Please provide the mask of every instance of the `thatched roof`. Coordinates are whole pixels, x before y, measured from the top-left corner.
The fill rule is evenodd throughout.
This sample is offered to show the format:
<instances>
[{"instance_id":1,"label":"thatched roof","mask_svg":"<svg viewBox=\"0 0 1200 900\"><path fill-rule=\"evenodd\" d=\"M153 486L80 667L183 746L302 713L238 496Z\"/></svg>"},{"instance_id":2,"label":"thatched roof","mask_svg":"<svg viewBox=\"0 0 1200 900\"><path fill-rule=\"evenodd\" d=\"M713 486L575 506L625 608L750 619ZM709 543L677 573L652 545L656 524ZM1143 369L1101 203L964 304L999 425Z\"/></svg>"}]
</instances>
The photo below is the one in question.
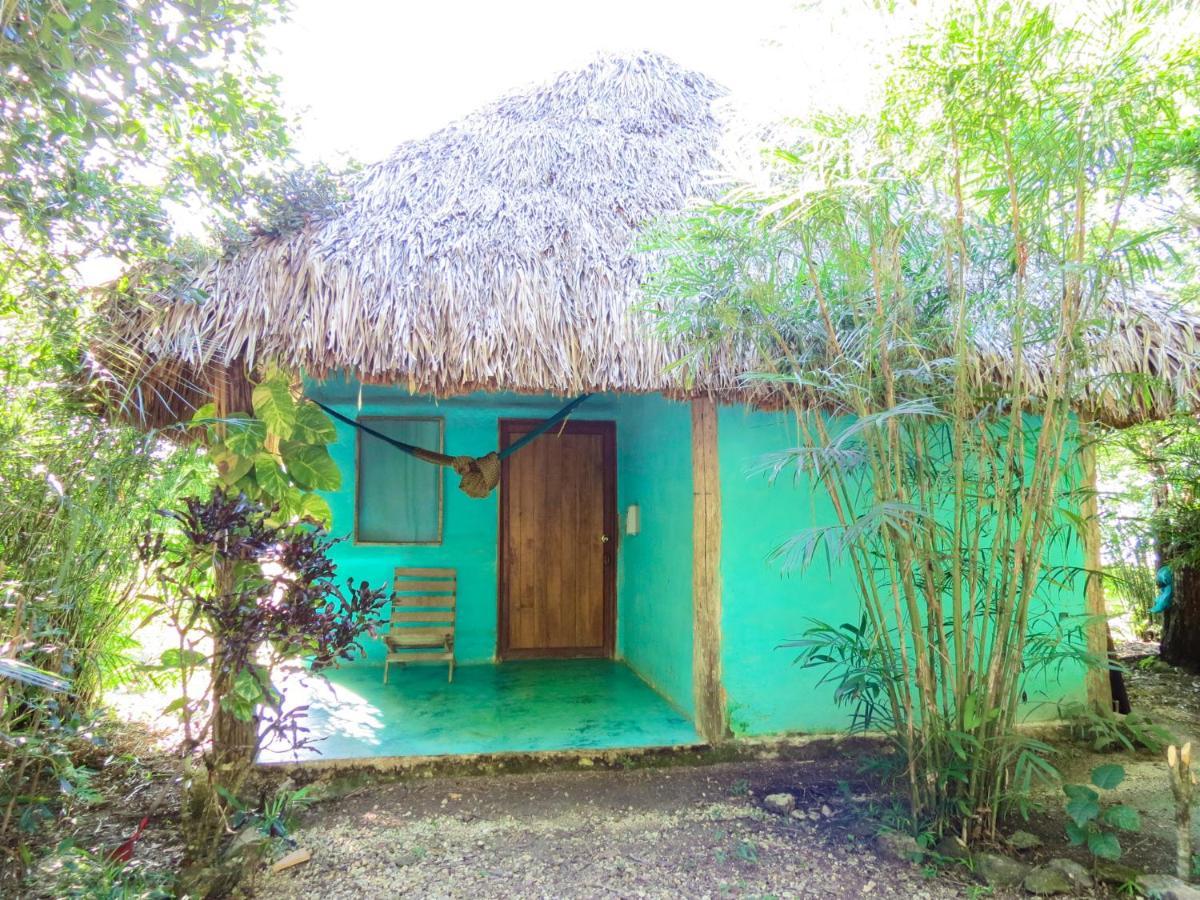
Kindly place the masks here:
<instances>
[{"instance_id":1,"label":"thatched roof","mask_svg":"<svg viewBox=\"0 0 1200 900\"><path fill-rule=\"evenodd\" d=\"M112 307L113 344L132 346L144 370L137 404L146 422L176 421L202 400L211 373L225 366L277 360L319 378L336 372L442 397L482 389L567 395L579 392L716 392L731 399L752 397L740 376L753 366L753 357L734 348L704 371L687 373L672 364L684 354L654 334L639 309L642 281L654 259L633 249L640 227L712 191L724 125L713 107L722 90L705 77L652 53L605 58L539 86L509 95L425 138L403 144L387 159L365 170L340 213L284 236L264 236L198 274L196 284L205 299L165 298L146 307ZM1151 372L1176 379L1182 395L1192 397L1191 364L1182 362L1200 341L1200 323L1173 310L1146 317L1129 306L1127 332L1109 360L1115 371ZM983 371L1003 373L1003 350L981 348ZM1099 402L1111 420L1130 417L1110 393ZM1155 405L1166 406L1175 399L1164 394Z\"/></svg>"},{"instance_id":2,"label":"thatched roof","mask_svg":"<svg viewBox=\"0 0 1200 900\"><path fill-rule=\"evenodd\" d=\"M513 93L423 139L402 144L390 157L365 171L340 215L281 238L260 238L242 252L211 265L197 280L208 296L203 302L165 302L152 312L134 311L118 329L150 359L175 361L198 373L214 362L277 358L316 377L343 370L371 383L397 383L414 391L444 396L480 389L565 394L587 391L653 391L682 387L682 373L667 371L673 356L631 312L650 261L632 251L639 226L684 207L717 167L714 153L721 133L711 105L722 92L713 82L658 55L645 53L630 57L607 57L530 90Z\"/></svg>"}]
</instances>

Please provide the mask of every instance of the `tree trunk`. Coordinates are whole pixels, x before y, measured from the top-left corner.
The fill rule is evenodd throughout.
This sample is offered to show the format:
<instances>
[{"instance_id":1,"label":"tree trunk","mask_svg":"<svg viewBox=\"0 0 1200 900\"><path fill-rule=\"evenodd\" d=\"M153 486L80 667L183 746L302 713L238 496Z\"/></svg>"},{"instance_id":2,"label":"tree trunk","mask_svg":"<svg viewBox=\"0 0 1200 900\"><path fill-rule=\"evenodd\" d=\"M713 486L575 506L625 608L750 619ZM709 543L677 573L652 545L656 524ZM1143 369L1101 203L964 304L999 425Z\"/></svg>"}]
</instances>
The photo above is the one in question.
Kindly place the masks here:
<instances>
[{"instance_id":1,"label":"tree trunk","mask_svg":"<svg viewBox=\"0 0 1200 900\"><path fill-rule=\"evenodd\" d=\"M187 865L207 866L215 862L225 832L230 806L227 796L237 797L253 767L257 746L258 714L244 722L221 707L221 699L232 692L237 672L226 670L219 638L214 638L211 699L214 705L210 747L202 756L201 763L190 767L184 782L184 810L183 823ZM229 564L218 564L218 585L228 579L228 573L220 571Z\"/></svg>"},{"instance_id":2,"label":"tree trunk","mask_svg":"<svg viewBox=\"0 0 1200 900\"><path fill-rule=\"evenodd\" d=\"M1176 567L1174 573L1174 595L1171 607L1165 611L1160 656L1171 664L1193 669L1200 667L1200 569L1189 567Z\"/></svg>"},{"instance_id":3,"label":"tree trunk","mask_svg":"<svg viewBox=\"0 0 1200 900\"><path fill-rule=\"evenodd\" d=\"M197 868L210 867L215 861L225 831L229 805L222 792L237 797L254 763L258 725L257 714L248 722L241 721L221 707L221 699L232 692L237 673L227 669L220 636L214 635L211 665L212 689L210 695L213 706L209 747L205 749L199 762L194 760L185 773L183 819L186 865ZM239 359L217 370L210 384L216 415L222 417L252 411L252 385L243 361ZM234 562L220 559L215 564L215 590L219 596L230 597L236 592Z\"/></svg>"}]
</instances>

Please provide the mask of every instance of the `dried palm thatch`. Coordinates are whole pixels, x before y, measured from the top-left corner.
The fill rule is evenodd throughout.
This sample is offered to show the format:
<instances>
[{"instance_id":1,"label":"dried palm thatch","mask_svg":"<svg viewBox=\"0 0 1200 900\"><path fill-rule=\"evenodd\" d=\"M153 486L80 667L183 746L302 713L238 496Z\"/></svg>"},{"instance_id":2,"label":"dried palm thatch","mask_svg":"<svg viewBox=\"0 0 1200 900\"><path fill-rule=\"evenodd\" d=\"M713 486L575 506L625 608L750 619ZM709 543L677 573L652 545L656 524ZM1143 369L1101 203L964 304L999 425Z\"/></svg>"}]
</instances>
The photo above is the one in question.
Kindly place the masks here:
<instances>
[{"instance_id":1,"label":"dried palm thatch","mask_svg":"<svg viewBox=\"0 0 1200 900\"><path fill-rule=\"evenodd\" d=\"M755 353L732 345L699 370L680 365L685 349L654 333L642 310L642 281L656 260L633 249L639 228L655 219L685 209L692 198L714 193L725 124L716 102L723 92L715 83L658 55L645 53L628 57L606 57L543 85L507 96L424 139L402 144L389 158L365 170L341 212L286 235L265 236L199 272L187 300L174 295L140 305L110 304L108 313L111 341L96 355L105 366L139 376L129 406L146 425L178 421L199 403L216 373L273 360L320 378L336 372L441 397L483 389L566 395L584 392L661 392L674 396L702 393L763 402L768 387L741 377L755 368ZM1144 316L1131 306L1122 313L1129 322L1110 358L1113 369L1189 378L1200 324L1173 311ZM1110 391L1096 398L1107 418L1123 419L1152 413L1175 400L1162 390L1134 413ZM980 378L1002 377L1006 361L1003 347L981 347ZM1191 397L1190 383L1174 385ZM129 357L107 351L128 347Z\"/></svg>"}]
</instances>

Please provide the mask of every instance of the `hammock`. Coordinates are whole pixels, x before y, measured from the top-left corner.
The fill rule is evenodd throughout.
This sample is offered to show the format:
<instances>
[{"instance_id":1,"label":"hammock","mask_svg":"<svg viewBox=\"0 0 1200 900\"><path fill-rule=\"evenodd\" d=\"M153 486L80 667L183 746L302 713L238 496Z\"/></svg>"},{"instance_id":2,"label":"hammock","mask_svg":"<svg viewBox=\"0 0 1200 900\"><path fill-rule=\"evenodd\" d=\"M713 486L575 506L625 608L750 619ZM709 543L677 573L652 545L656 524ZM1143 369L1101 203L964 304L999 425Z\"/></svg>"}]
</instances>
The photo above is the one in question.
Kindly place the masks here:
<instances>
[{"instance_id":1,"label":"hammock","mask_svg":"<svg viewBox=\"0 0 1200 900\"><path fill-rule=\"evenodd\" d=\"M460 487L468 496L479 499L486 498L499 482L502 459L506 458L552 428L566 417L591 395L582 394L540 424L533 430L502 450L489 453L482 457L453 456L429 450L392 438L340 413L317 400L307 398L330 416L421 460L432 464L451 467L460 477Z\"/></svg>"}]
</instances>

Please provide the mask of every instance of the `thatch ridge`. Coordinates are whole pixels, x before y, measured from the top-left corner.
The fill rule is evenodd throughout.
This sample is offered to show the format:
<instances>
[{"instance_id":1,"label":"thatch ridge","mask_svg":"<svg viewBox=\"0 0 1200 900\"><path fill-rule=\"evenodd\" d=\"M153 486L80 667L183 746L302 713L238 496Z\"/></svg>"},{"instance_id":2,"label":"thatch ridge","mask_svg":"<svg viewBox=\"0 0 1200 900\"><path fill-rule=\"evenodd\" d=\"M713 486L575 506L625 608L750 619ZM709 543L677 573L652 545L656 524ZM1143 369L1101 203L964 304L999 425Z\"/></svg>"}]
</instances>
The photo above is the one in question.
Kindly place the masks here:
<instances>
[{"instance_id":1,"label":"thatch ridge","mask_svg":"<svg viewBox=\"0 0 1200 900\"><path fill-rule=\"evenodd\" d=\"M756 363L749 349L731 347L699 372L676 365L685 353L654 333L643 313L641 284L656 260L633 249L640 227L714 193L726 124L718 102L724 91L706 77L650 52L626 57L607 56L537 87L512 93L421 140L410 141L361 174L343 211L284 236L260 236L236 254L207 266L195 280L205 300L162 298L145 306L114 305L109 311L114 345L129 346L149 367L136 403L145 422L159 424L186 416L214 370L275 360L319 379L335 372L441 397L481 390L564 395L585 392L714 393L728 399L764 400L765 385L741 379ZM1194 364L1200 321L1176 309L1118 301L1114 307L1121 327L1095 381L1095 414L1116 423L1164 413L1182 398L1195 407ZM1135 408L1125 394L1106 388L1106 374L1132 371L1163 376L1172 384ZM1005 347L980 346L980 378L1004 379Z\"/></svg>"}]
</instances>

